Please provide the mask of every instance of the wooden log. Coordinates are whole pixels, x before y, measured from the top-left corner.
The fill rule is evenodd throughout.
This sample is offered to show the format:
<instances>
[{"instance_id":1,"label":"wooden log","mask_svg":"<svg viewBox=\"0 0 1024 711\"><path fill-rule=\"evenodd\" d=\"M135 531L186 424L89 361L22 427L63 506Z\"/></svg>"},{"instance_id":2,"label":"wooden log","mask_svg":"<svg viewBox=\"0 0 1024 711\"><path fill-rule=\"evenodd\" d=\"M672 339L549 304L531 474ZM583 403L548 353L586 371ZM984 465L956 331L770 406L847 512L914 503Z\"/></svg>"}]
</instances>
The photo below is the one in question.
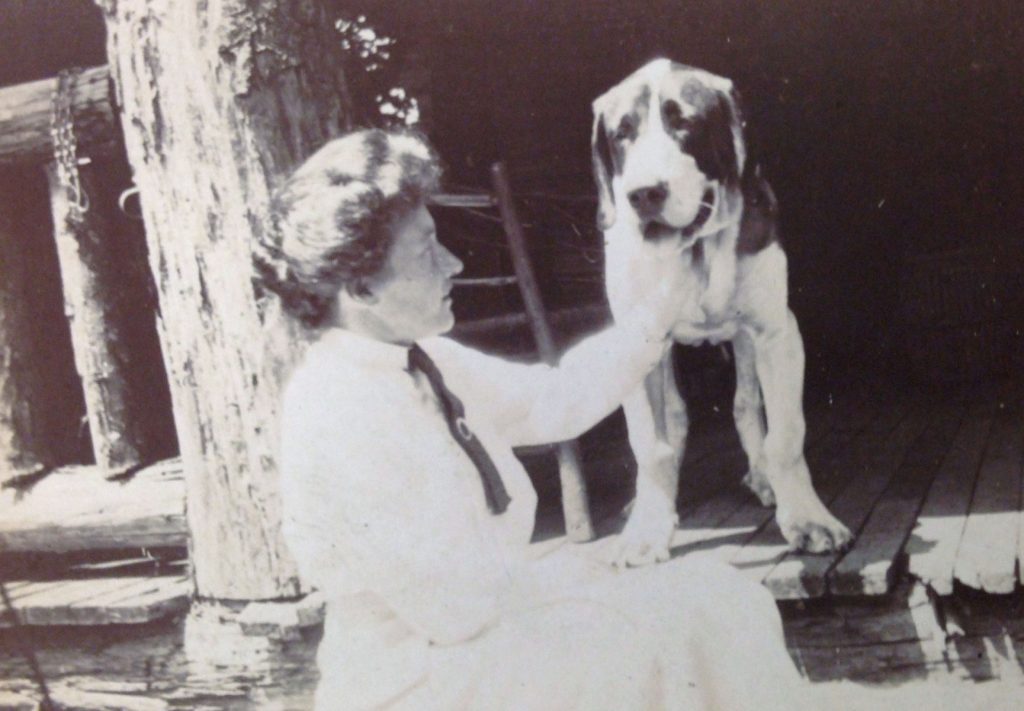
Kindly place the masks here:
<instances>
[{"instance_id":1,"label":"wooden log","mask_svg":"<svg viewBox=\"0 0 1024 711\"><path fill-rule=\"evenodd\" d=\"M23 553L32 552L64 553L76 551L170 547L184 547L187 543L184 509L185 489L180 469L176 462L158 464L142 471L125 483L107 481L103 469L83 466L58 469L23 495L9 489L0 491L0 550Z\"/></svg>"},{"instance_id":2,"label":"wooden log","mask_svg":"<svg viewBox=\"0 0 1024 711\"><path fill-rule=\"evenodd\" d=\"M129 370L133 355L124 336L129 315L122 306L125 275L118 243L100 195L101 186L92 164L79 167L80 188L89 202L88 210L80 215L72 210L65 187L58 178L54 163L46 166L57 251L61 272L66 314L69 320L76 366L83 388L95 463L111 474L139 464L146 449L144 424L146 420L145 393L132 391Z\"/></svg>"},{"instance_id":3,"label":"wooden log","mask_svg":"<svg viewBox=\"0 0 1024 711\"><path fill-rule=\"evenodd\" d=\"M510 184L504 165L496 162L492 167L492 179L498 201L521 294L541 358L550 365L557 364L558 354L537 283L532 268L522 227L517 216ZM584 474L578 445L574 442L560 443L557 450L563 509L567 534L570 540L577 542L593 540L595 534L590 515Z\"/></svg>"},{"instance_id":4,"label":"wooden log","mask_svg":"<svg viewBox=\"0 0 1024 711\"><path fill-rule=\"evenodd\" d=\"M187 490L187 517L198 596L226 600L291 598L302 591L297 571L280 533L280 505L277 491L276 448L281 365L293 355L269 349L273 333L264 318L267 305L254 290L250 265L253 243L272 241L271 190L316 149L346 127L351 112L342 67L342 49L325 2L266 2L186 0L174 3L131 3L102 0L108 31L108 57L120 100L125 145L139 191L151 266L160 303L158 330L167 367Z\"/></svg>"},{"instance_id":5,"label":"wooden log","mask_svg":"<svg viewBox=\"0 0 1024 711\"><path fill-rule=\"evenodd\" d=\"M53 144L51 134L51 120L53 96L57 86L57 78L50 78L0 89L0 164L45 163L53 159ZM120 148L121 140L114 109L110 100L110 75L106 65L83 70L74 83L72 109L75 125L75 133L80 155L94 156L112 153Z\"/></svg>"}]
</instances>

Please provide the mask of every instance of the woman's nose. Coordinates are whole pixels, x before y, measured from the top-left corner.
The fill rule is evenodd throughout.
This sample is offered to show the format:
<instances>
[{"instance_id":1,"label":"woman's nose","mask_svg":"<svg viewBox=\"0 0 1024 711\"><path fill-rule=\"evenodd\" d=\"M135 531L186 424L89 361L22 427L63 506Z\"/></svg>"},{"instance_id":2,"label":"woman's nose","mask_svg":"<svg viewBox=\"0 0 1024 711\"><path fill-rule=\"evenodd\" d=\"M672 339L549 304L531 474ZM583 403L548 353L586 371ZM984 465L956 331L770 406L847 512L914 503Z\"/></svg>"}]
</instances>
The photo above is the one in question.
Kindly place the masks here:
<instances>
[{"instance_id":1,"label":"woman's nose","mask_svg":"<svg viewBox=\"0 0 1024 711\"><path fill-rule=\"evenodd\" d=\"M464 265L455 255L446 248L442 248L443 252L444 264L446 275L450 277L458 274L462 272Z\"/></svg>"}]
</instances>

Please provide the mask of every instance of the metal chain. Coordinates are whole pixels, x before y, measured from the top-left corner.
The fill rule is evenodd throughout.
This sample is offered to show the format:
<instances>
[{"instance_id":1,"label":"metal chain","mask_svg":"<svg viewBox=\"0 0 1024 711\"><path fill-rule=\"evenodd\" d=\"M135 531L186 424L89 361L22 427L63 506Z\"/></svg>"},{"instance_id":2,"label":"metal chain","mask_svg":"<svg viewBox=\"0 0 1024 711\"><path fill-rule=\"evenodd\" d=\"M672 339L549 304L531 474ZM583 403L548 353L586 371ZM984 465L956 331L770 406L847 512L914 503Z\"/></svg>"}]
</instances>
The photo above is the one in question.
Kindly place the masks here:
<instances>
[{"instance_id":1,"label":"metal chain","mask_svg":"<svg viewBox=\"0 0 1024 711\"><path fill-rule=\"evenodd\" d=\"M52 100L51 125L51 133L54 149L54 156L58 180L65 188L69 204L71 218L79 219L89 210L89 198L81 184L78 167L89 160L78 161L77 152L77 145L74 127L73 100L76 81L83 70L79 67L60 70L57 80L57 87Z\"/></svg>"}]
</instances>

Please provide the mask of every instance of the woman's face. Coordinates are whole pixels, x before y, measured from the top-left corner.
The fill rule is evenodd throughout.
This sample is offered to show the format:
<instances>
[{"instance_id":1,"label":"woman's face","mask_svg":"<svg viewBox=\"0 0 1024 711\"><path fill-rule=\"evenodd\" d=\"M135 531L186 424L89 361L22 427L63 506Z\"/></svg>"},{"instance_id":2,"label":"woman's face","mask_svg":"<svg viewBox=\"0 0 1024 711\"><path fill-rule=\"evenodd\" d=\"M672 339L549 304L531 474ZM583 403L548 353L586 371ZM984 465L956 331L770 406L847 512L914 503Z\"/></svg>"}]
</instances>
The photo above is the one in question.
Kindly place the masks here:
<instances>
[{"instance_id":1,"label":"woman's face","mask_svg":"<svg viewBox=\"0 0 1024 711\"><path fill-rule=\"evenodd\" d=\"M393 242L382 270L367 282L371 297L369 307L391 341L398 343L411 343L420 339L445 333L454 325L450 294L452 286L451 278L462 270L462 262L438 242L434 220L425 206L421 205L392 223Z\"/></svg>"}]
</instances>

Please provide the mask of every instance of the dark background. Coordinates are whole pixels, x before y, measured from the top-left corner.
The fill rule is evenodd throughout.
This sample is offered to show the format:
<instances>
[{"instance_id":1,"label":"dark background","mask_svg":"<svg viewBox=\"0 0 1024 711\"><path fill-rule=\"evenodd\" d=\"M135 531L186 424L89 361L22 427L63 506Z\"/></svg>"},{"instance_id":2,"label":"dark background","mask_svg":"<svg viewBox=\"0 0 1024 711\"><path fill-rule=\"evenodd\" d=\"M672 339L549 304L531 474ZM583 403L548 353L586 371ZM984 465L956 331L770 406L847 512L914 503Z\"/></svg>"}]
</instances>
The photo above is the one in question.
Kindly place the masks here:
<instances>
[{"instance_id":1,"label":"dark background","mask_svg":"<svg viewBox=\"0 0 1024 711\"><path fill-rule=\"evenodd\" d=\"M335 3L339 17L364 13L372 24L398 39L395 64L421 101L426 129L446 160L452 184L486 187L489 162L505 158L519 189L583 196L569 207L576 225L592 211L589 161L590 101L646 60L663 55L731 77L740 89L758 155L778 193L790 266L791 300L805 335L811 374L843 358L885 368L900 356L906 325L900 318L909 265L922 256L962 249L983 256L1019 247L1024 214L1024 25L1019 0L907 1L736 0L613 2L606 0L489 1L447 0L355 0ZM0 3L0 86L53 75L64 66L105 62L102 18L90 1L17 0ZM549 296L554 302L601 298L592 281L559 278L572 270L545 261L545 239L557 244L559 236L535 229L541 273ZM1000 263L1009 286L987 316L1019 334L1020 304L1004 294L1022 293L1019 270ZM585 229L567 239L588 268L601 250L591 219ZM992 278L992 258L985 273L978 272L976 282ZM533 225L543 227L543 207L537 207ZM963 280L941 288L963 290Z\"/></svg>"}]
</instances>

